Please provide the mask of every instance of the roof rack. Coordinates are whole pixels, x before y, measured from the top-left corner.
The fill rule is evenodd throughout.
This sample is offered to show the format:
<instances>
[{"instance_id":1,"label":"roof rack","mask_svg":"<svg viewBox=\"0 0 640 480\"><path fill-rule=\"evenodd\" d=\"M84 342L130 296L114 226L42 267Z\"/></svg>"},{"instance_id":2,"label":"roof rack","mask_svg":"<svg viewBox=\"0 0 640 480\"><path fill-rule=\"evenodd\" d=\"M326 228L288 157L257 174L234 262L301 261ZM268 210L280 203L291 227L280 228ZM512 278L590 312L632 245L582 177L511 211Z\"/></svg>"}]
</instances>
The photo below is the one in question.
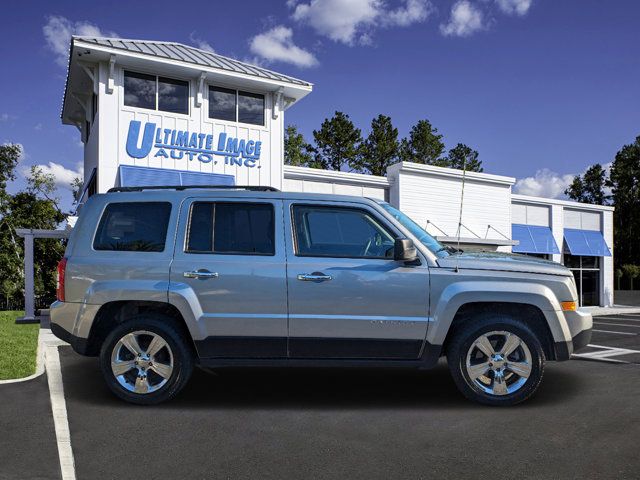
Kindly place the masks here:
<instances>
[{"instance_id":1,"label":"roof rack","mask_svg":"<svg viewBox=\"0 0 640 480\"><path fill-rule=\"evenodd\" d=\"M280 190L270 186L257 186L227 185L184 185L180 186L138 186L114 187L108 190L108 193L119 192L137 192L147 190L178 190L178 191L190 189L213 189L220 190L218 189L231 190L242 190L268 192L279 192Z\"/></svg>"}]
</instances>

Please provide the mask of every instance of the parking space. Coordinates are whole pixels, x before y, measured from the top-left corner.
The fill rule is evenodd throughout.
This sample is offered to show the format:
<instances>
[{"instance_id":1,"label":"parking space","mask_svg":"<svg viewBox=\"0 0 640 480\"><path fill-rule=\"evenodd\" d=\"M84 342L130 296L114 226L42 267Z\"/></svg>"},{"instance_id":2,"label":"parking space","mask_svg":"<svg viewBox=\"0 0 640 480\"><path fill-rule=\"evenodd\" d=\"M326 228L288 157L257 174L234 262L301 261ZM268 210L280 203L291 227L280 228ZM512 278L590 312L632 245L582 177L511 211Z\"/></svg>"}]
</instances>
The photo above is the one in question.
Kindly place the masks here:
<instances>
[{"instance_id":1,"label":"parking space","mask_svg":"<svg viewBox=\"0 0 640 480\"><path fill-rule=\"evenodd\" d=\"M621 315L607 315L594 317L594 326L593 335L589 346L573 356L576 358L608 362L640 364L640 314L623 314Z\"/></svg>"},{"instance_id":2,"label":"parking space","mask_svg":"<svg viewBox=\"0 0 640 480\"><path fill-rule=\"evenodd\" d=\"M60 351L77 478L311 478L385 478L636 478L640 465L636 444L640 434L640 369L637 365L579 361L549 363L541 389L535 398L521 406L505 409L484 407L468 402L457 391L444 364L425 372L391 370L225 370L215 374L197 370L187 388L174 401L155 407L136 407L117 400L104 386L96 359L80 357L66 347Z\"/></svg>"}]
</instances>

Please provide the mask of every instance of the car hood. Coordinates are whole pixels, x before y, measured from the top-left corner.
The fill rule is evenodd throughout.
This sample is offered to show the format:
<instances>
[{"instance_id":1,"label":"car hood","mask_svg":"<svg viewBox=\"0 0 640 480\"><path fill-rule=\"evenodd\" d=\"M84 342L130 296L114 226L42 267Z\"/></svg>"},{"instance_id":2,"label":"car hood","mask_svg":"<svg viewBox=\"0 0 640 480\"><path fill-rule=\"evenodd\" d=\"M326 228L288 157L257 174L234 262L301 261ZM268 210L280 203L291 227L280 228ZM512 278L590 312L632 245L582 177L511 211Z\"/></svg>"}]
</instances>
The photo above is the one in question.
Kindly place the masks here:
<instances>
[{"instance_id":1,"label":"car hood","mask_svg":"<svg viewBox=\"0 0 640 480\"><path fill-rule=\"evenodd\" d=\"M482 270L507 271L566 276L572 276L570 270L558 263L551 261L523 255L513 254L498 252L460 252L437 260L438 265L442 267L451 268Z\"/></svg>"}]
</instances>

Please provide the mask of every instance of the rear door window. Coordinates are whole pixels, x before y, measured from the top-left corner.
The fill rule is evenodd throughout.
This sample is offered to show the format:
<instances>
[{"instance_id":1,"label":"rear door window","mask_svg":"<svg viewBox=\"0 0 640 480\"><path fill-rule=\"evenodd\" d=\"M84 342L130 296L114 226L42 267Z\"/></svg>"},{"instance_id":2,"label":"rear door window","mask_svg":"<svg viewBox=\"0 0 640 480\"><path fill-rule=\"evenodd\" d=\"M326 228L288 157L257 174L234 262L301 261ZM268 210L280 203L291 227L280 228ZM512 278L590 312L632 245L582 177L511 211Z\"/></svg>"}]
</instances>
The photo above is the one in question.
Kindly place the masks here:
<instances>
[{"instance_id":1,"label":"rear door window","mask_svg":"<svg viewBox=\"0 0 640 480\"><path fill-rule=\"evenodd\" d=\"M251 203L203 202L195 202L191 208L190 220L186 248L187 253L206 253L252 255L275 255L274 209L272 204Z\"/></svg>"},{"instance_id":2,"label":"rear door window","mask_svg":"<svg viewBox=\"0 0 640 480\"><path fill-rule=\"evenodd\" d=\"M171 204L167 202L123 202L121 203L111 203L106 206L97 230L93 246L94 250L105 250L151 252L164 252L171 208Z\"/></svg>"}]
</instances>

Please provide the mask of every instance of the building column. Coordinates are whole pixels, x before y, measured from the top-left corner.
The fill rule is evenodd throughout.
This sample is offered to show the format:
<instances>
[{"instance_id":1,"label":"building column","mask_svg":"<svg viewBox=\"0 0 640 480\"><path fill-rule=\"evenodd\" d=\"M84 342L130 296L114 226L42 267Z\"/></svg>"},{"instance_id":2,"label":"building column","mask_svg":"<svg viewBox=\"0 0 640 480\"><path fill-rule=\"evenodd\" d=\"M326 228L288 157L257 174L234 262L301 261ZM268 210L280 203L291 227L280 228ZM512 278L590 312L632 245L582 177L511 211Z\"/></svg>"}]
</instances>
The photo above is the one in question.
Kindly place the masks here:
<instances>
[{"instance_id":1,"label":"building column","mask_svg":"<svg viewBox=\"0 0 640 480\"><path fill-rule=\"evenodd\" d=\"M34 282L34 237L32 233L24 234L24 284L25 306L25 315L16 320L16 323L37 323L35 316Z\"/></svg>"}]
</instances>

